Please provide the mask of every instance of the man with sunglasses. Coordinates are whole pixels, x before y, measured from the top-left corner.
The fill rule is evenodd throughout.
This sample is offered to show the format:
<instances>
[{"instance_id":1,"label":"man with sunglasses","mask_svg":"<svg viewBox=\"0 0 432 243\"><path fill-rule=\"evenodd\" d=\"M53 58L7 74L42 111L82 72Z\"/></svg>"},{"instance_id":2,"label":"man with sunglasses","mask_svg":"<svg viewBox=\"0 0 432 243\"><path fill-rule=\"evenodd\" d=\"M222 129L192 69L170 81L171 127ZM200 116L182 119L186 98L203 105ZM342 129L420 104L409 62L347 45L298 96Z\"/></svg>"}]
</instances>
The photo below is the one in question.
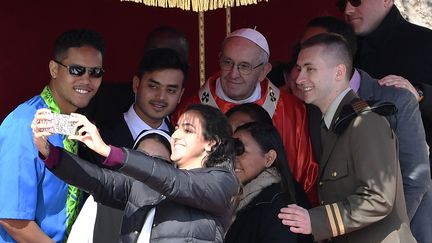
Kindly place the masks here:
<instances>
[{"instance_id":1,"label":"man with sunglasses","mask_svg":"<svg viewBox=\"0 0 432 243\"><path fill-rule=\"evenodd\" d=\"M318 175L318 166L313 158L306 119L307 115L305 105L295 97L282 92L265 77L272 67L269 61L269 47L267 41L263 35L254 29L242 28L231 33L224 39L219 56L220 72L209 78L197 93L182 101L173 120L190 104L201 103L217 107L224 113L236 105L246 103L255 103L263 107L270 115L283 140L288 156L289 165L295 178L304 188L313 204L317 203L315 183Z\"/></svg>"},{"instance_id":2,"label":"man with sunglasses","mask_svg":"<svg viewBox=\"0 0 432 243\"><path fill-rule=\"evenodd\" d=\"M409 82L416 88L419 95L420 108L426 133L426 138L430 148L430 161L432 157L432 69L432 30L427 28L416 25L409 22L404 19L395 5L393 0L338 0L337 2L340 10L344 13L346 21L352 26L358 38L358 50L354 60L354 65L359 68L369 73L372 77L380 79L390 74L402 76L407 79L387 79L379 81L383 85L395 85L399 87L407 87L406 83Z\"/></svg>"},{"instance_id":3,"label":"man with sunglasses","mask_svg":"<svg viewBox=\"0 0 432 243\"><path fill-rule=\"evenodd\" d=\"M82 194L77 188L70 186L52 174L38 157L38 152L33 143L31 124L36 110L42 108L48 108L54 113L70 114L80 108L85 107L96 93L101 83L104 70L102 66L103 55L105 47L101 36L97 33L87 30L80 29L66 31L58 37L55 43L54 57L49 63L50 81L40 94L23 103L7 116L0 128L0 242L61 242L65 240L72 225L79 211L82 201ZM66 135L55 134L48 139L51 144L62 147L73 153L77 153L77 143L68 139Z\"/></svg>"}]
</instances>

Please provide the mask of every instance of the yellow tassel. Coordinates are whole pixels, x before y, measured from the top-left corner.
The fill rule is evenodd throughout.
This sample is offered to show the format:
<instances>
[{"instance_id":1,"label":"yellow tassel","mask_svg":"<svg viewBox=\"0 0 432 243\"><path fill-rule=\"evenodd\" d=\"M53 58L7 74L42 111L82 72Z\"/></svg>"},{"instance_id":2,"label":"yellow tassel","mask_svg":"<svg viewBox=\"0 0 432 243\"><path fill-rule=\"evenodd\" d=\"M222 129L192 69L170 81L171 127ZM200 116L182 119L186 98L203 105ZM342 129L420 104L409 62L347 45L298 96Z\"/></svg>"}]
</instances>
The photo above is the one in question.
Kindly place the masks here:
<instances>
[{"instance_id":1,"label":"yellow tassel","mask_svg":"<svg viewBox=\"0 0 432 243\"><path fill-rule=\"evenodd\" d=\"M198 13L198 17L199 41L199 70L200 82L200 86L204 84L205 82L205 34L205 25L204 12L200 12Z\"/></svg>"},{"instance_id":2,"label":"yellow tassel","mask_svg":"<svg viewBox=\"0 0 432 243\"><path fill-rule=\"evenodd\" d=\"M179 8L185 10L191 10L197 12L202 12L215 9L239 6L243 6L252 4L256 4L259 2L268 2L268 0L119 0L122 1L129 1L143 4L149 6L168 8Z\"/></svg>"}]
</instances>

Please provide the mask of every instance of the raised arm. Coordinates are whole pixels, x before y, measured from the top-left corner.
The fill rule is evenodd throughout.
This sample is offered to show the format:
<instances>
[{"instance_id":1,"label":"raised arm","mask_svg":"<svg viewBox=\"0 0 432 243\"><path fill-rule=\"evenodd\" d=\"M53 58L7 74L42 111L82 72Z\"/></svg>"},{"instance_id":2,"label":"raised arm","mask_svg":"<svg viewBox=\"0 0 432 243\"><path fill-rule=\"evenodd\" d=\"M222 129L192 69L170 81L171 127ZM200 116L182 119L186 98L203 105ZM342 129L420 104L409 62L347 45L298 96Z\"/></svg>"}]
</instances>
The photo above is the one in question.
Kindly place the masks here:
<instances>
[{"instance_id":1,"label":"raised arm","mask_svg":"<svg viewBox=\"0 0 432 243\"><path fill-rule=\"evenodd\" d=\"M233 173L221 168L208 168L188 170L184 170L175 168L163 161L133 150L125 149L125 160L123 166L119 169L122 173L132 177L144 183L148 186L166 196L172 200L185 205L196 208L219 215L225 213L227 209L231 208L232 197L237 194L238 183Z\"/></svg>"},{"instance_id":2,"label":"raised arm","mask_svg":"<svg viewBox=\"0 0 432 243\"><path fill-rule=\"evenodd\" d=\"M42 156L46 165L55 175L63 180L67 183L78 187L83 190L88 192L94 196L95 200L112 207L123 208L127 201L127 197L132 183L131 179L117 172L102 168L86 161L73 154L67 152L60 148L52 146L48 141L47 137L53 134L50 131L52 125L51 121L52 117L50 110L45 109L38 110L32 123L33 139L36 146ZM76 125L82 127L77 131L80 135L70 136L70 138L75 138L86 143L88 147L98 152L102 151L98 148L106 146L110 150L109 146L104 143L100 137L96 127L92 124L82 115L77 114L73 116L78 120Z\"/></svg>"},{"instance_id":3,"label":"raised arm","mask_svg":"<svg viewBox=\"0 0 432 243\"><path fill-rule=\"evenodd\" d=\"M58 163L49 169L58 177L65 181L67 183L76 186L92 195L96 201L108 206L123 209L127 201L133 181L134 180L116 171L104 168L100 168L99 166L84 160L73 154L66 151L51 147L50 156L54 156L58 153L58 158L48 158L47 162L52 159L58 160ZM57 149L58 152L54 152Z\"/></svg>"}]
</instances>

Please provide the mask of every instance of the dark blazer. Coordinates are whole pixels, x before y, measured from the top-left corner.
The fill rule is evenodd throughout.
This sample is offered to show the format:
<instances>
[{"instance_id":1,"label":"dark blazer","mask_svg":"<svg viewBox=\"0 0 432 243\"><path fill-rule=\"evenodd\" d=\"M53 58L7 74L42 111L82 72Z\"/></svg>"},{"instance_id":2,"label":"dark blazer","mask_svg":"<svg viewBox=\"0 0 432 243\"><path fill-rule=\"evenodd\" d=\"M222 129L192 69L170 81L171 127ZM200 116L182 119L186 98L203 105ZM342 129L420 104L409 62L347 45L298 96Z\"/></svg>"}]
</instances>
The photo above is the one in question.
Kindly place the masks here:
<instances>
[{"instance_id":1,"label":"dark blazer","mask_svg":"<svg viewBox=\"0 0 432 243\"><path fill-rule=\"evenodd\" d=\"M123 210L118 209L114 208L98 203L93 235L93 243L117 243L121 231L121 227L123 214ZM122 114L118 116L109 123L105 125L105 127L101 128L100 134L105 142L114 146L120 147L133 148L134 140L126 122Z\"/></svg>"},{"instance_id":2,"label":"dark blazer","mask_svg":"<svg viewBox=\"0 0 432 243\"><path fill-rule=\"evenodd\" d=\"M112 120L111 119L111 123L105 126L101 127L101 129L100 133L102 138L108 143L114 146L132 148L134 143L134 140L127 124L122 114Z\"/></svg>"},{"instance_id":3,"label":"dark blazer","mask_svg":"<svg viewBox=\"0 0 432 243\"><path fill-rule=\"evenodd\" d=\"M232 197L238 193L238 183L234 174L222 168L204 168L185 171L177 169L164 161L144 154L138 151L125 149L125 160L119 172L101 168L65 151L61 151L59 163L51 170L54 174L68 183L74 185L92 194L96 201L111 207L124 209L124 213L120 238L120 242L136 242L148 212L151 208L156 207L156 213L154 219L150 238L151 242L222 242L232 215Z\"/></svg>"},{"instance_id":4,"label":"dark blazer","mask_svg":"<svg viewBox=\"0 0 432 243\"><path fill-rule=\"evenodd\" d=\"M123 214L122 210L106 206L99 203L97 205L97 211L93 233L93 243L117 243L120 233ZM100 134L104 141L108 144L119 147L133 148L134 140L125 120L124 119L123 114L113 115L113 116L109 122L105 121L104 126L101 127ZM103 158L91 150L86 148L84 144L80 143L79 154L80 157L93 163L103 167L101 164Z\"/></svg>"},{"instance_id":5,"label":"dark blazer","mask_svg":"<svg viewBox=\"0 0 432 243\"><path fill-rule=\"evenodd\" d=\"M320 110L317 106L311 104L307 104L308 119L311 144L313 149L313 153L315 160L319 162L319 161L321 154L322 145L321 144L321 122L322 114Z\"/></svg>"},{"instance_id":6,"label":"dark blazer","mask_svg":"<svg viewBox=\"0 0 432 243\"><path fill-rule=\"evenodd\" d=\"M78 110L77 112L85 115L89 120L94 122L99 128L107 125L112 123L113 117L118 117L128 110L130 106L134 103L134 99L135 95L132 86L133 86L131 81L126 82L122 81L118 82L110 82L105 80L101 84L96 94L86 107Z\"/></svg>"},{"instance_id":7,"label":"dark blazer","mask_svg":"<svg viewBox=\"0 0 432 243\"><path fill-rule=\"evenodd\" d=\"M98 203L96 216L93 233L93 243L117 243L120 233L123 214L122 210L106 206ZM134 140L125 120L124 119L123 114L113 115L110 121L105 121L100 130L100 135L106 143L118 147L133 148ZM101 162L103 158L91 150L87 148L84 144L80 143L79 152L79 156L84 159L102 167Z\"/></svg>"},{"instance_id":8,"label":"dark blazer","mask_svg":"<svg viewBox=\"0 0 432 243\"><path fill-rule=\"evenodd\" d=\"M350 91L345 96L338 108L331 124L330 130L322 140L323 150L320 162L320 171L318 192L320 201L320 206L310 209L309 213L311 218L312 233L316 241L331 238L335 242L416 242L410 231L403 192L402 181L398 159L397 140L386 119L373 112L363 113L356 117L342 133L338 134L332 131L336 119L340 114L343 106L351 103L353 99L357 97L354 92Z\"/></svg>"},{"instance_id":9,"label":"dark blazer","mask_svg":"<svg viewBox=\"0 0 432 243\"><path fill-rule=\"evenodd\" d=\"M287 226L283 225L277 216L280 212L280 209L293 202L288 195L283 193L281 187L280 183L275 183L265 188L247 205L237 213L235 221L233 222L228 231L225 238L225 243L238 243L242 242L255 243L275 243L284 242L288 243L313 242L310 236L292 233ZM311 208L306 196L303 190L303 202L298 202L296 203L306 208ZM296 186L301 189L300 186Z\"/></svg>"},{"instance_id":10,"label":"dark blazer","mask_svg":"<svg viewBox=\"0 0 432 243\"><path fill-rule=\"evenodd\" d=\"M362 69L369 73L372 77L380 79L390 74L399 75L409 80L412 84L421 88L425 95L424 100L420 103L420 107L429 145L432 146L432 43L432 30L427 28L410 23L403 18L396 6L393 6L389 13L375 30L366 36L358 36L358 49L354 61L354 66Z\"/></svg>"},{"instance_id":11,"label":"dark blazer","mask_svg":"<svg viewBox=\"0 0 432 243\"><path fill-rule=\"evenodd\" d=\"M132 148L134 143L134 140L130 131L122 115L113 116L111 122L100 128L100 134L103 140L107 143L117 147L121 147ZM92 162L96 164L100 164L102 158L84 145L84 144L80 143L79 152L79 156L84 159Z\"/></svg>"}]
</instances>

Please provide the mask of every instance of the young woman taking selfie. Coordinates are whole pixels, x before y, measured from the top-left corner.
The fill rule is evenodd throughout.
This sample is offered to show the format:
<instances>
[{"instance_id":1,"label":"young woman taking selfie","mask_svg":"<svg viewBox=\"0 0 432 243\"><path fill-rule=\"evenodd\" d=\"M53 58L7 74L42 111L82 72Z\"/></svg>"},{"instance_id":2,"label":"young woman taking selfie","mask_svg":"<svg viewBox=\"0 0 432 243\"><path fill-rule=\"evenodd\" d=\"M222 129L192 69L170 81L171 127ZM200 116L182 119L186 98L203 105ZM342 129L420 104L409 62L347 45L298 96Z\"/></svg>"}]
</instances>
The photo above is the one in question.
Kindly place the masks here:
<instances>
[{"instance_id":1,"label":"young woman taking selfie","mask_svg":"<svg viewBox=\"0 0 432 243\"><path fill-rule=\"evenodd\" d=\"M177 169L162 159L153 157L138 151L106 145L100 137L96 127L83 116L77 114L73 114L79 128L77 134L69 137L84 143L91 149L106 158L103 165L112 169L103 169L61 149L49 145L50 115L41 110L37 112L32 125L35 144L43 157L45 164L54 174L68 183L76 186L93 195L96 201L109 206L124 209L124 214L121 232L119 238L119 242L222 242L232 215L234 196L238 194L239 184L233 172L232 166L235 154L235 147L231 135L231 128L226 118L218 109L203 105L193 105L188 108L179 119L171 140L171 158Z\"/></svg>"}]
</instances>

